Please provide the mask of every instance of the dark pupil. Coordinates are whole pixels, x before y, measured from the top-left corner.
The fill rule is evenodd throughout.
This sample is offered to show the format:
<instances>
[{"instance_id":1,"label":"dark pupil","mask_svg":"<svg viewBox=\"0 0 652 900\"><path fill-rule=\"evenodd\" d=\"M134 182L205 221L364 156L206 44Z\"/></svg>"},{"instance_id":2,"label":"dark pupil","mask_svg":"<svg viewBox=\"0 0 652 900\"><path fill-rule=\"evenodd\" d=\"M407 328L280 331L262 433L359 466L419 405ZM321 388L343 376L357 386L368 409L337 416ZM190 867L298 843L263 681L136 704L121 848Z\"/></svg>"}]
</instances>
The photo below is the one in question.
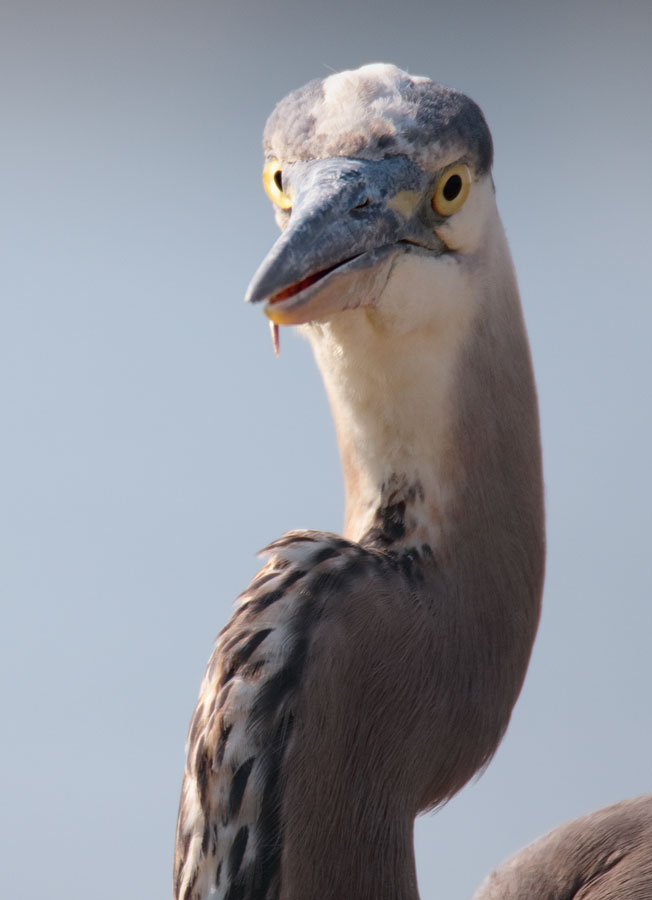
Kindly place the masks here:
<instances>
[{"instance_id":1,"label":"dark pupil","mask_svg":"<svg viewBox=\"0 0 652 900\"><path fill-rule=\"evenodd\" d=\"M443 196L449 202L454 200L460 193L462 186L462 180L459 174L453 174L447 181L443 189Z\"/></svg>"},{"instance_id":2,"label":"dark pupil","mask_svg":"<svg viewBox=\"0 0 652 900\"><path fill-rule=\"evenodd\" d=\"M274 175L274 181L279 191L283 192L282 172L279 168Z\"/></svg>"}]
</instances>

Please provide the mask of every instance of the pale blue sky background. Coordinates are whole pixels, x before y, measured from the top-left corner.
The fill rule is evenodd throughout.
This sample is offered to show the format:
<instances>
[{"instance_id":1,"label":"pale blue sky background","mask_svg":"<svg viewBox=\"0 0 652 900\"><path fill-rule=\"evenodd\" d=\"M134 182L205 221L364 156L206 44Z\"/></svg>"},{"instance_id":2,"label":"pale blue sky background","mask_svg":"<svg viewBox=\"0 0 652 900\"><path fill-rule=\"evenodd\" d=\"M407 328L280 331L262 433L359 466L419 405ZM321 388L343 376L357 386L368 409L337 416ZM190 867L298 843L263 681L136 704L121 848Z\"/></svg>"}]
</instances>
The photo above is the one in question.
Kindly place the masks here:
<instances>
[{"instance_id":1,"label":"pale blue sky background","mask_svg":"<svg viewBox=\"0 0 652 900\"><path fill-rule=\"evenodd\" d=\"M641 2L469 2L264 0L85 0L3 0L0 9L0 398L2 406L0 538L2 740L0 744L2 892L14 900L169 897L172 845L186 728L214 635L255 569L254 551L289 527L339 529L344 503L329 410L307 346L284 330L281 360L274 360L263 315L241 303L248 280L276 235L260 182L260 133L273 104L290 89L333 70L384 59L465 90L482 105L494 134L498 196L520 279L540 390L548 503L549 561L543 620L527 682L506 739L487 773L442 811L417 826L422 898L468 898L483 876L507 854L558 822L604 804L652 789L651 613L652 431L650 418L652 301L651 152L652 4Z\"/></svg>"}]
</instances>

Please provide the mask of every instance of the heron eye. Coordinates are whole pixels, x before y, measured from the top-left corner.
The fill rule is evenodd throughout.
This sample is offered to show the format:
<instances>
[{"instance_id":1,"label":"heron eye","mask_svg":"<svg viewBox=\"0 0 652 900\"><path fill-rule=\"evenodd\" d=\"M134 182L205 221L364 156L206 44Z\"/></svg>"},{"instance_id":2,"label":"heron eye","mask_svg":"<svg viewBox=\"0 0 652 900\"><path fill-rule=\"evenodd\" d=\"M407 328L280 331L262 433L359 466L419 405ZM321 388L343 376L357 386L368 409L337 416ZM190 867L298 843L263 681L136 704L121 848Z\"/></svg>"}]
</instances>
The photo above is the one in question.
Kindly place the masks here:
<instances>
[{"instance_id":1,"label":"heron eye","mask_svg":"<svg viewBox=\"0 0 652 900\"><path fill-rule=\"evenodd\" d=\"M290 209L292 205L290 198L283 189L283 185L282 168L280 162L276 159L271 159L265 165L263 171L263 185L267 194L274 204L281 209L286 210Z\"/></svg>"},{"instance_id":2,"label":"heron eye","mask_svg":"<svg viewBox=\"0 0 652 900\"><path fill-rule=\"evenodd\" d=\"M471 180L470 170L466 165L458 164L445 170L437 183L432 201L433 210L440 215L446 217L451 215L461 208L468 196Z\"/></svg>"}]
</instances>

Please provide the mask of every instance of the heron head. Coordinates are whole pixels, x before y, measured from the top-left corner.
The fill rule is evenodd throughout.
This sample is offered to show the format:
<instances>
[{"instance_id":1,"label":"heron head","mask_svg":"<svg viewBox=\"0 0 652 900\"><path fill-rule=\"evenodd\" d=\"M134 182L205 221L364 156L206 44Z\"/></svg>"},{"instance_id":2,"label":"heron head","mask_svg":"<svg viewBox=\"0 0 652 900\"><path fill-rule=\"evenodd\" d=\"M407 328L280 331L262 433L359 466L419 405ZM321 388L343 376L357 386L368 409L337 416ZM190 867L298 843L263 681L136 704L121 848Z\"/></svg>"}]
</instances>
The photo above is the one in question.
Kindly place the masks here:
<instances>
[{"instance_id":1,"label":"heron head","mask_svg":"<svg viewBox=\"0 0 652 900\"><path fill-rule=\"evenodd\" d=\"M350 308L394 306L404 301L391 288L397 272L407 265L469 263L482 245L487 217L495 207L491 177L492 145L490 133L479 107L465 95L421 77L413 77L391 65L374 64L312 82L282 99L268 120L264 135L264 186L274 206L282 233L254 276L247 293L247 301L264 302L266 315L277 325L324 321Z\"/></svg>"}]
</instances>

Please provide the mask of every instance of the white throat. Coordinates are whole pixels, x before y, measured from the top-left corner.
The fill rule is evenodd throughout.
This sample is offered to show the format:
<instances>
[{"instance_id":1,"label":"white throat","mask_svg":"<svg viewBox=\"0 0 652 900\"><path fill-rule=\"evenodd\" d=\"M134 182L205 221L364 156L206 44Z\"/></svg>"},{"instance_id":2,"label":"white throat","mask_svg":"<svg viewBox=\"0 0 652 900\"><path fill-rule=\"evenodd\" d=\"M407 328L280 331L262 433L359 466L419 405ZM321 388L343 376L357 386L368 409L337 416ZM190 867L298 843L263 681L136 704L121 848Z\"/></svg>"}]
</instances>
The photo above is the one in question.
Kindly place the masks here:
<instances>
[{"instance_id":1,"label":"white throat","mask_svg":"<svg viewBox=\"0 0 652 900\"><path fill-rule=\"evenodd\" d=\"M347 493L345 536L357 541L373 528L382 505L404 501L408 506L406 543L437 546L448 504L455 491L456 465L451 426L460 354L479 307L469 272L451 257L432 258L419 253L398 255L378 307L347 311L324 324L309 325L308 334L325 384L335 420Z\"/></svg>"}]
</instances>

